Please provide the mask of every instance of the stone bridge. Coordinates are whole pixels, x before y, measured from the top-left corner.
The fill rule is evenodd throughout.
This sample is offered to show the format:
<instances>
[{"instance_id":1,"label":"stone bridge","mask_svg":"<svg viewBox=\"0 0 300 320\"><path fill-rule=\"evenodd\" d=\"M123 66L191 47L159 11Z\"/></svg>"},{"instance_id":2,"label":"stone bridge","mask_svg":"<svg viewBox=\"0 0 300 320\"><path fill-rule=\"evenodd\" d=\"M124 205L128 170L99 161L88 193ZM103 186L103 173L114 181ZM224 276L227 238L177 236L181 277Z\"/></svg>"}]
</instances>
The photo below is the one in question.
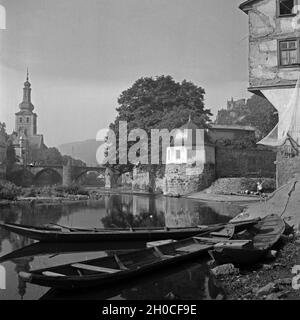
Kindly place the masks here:
<instances>
[{"instance_id":1,"label":"stone bridge","mask_svg":"<svg viewBox=\"0 0 300 320\"><path fill-rule=\"evenodd\" d=\"M10 180L18 185L29 186L33 185L38 184L39 178L44 174L42 173L47 173L53 177L57 184L62 183L63 186L68 186L74 183L80 183L80 178L84 176L88 172L96 172L103 176L105 183L105 188L114 188L118 187L122 173L116 170L102 166L95 167L89 166L73 166L69 163L66 165L31 165L16 165L9 175L9 180Z\"/></svg>"},{"instance_id":2,"label":"stone bridge","mask_svg":"<svg viewBox=\"0 0 300 320\"><path fill-rule=\"evenodd\" d=\"M72 166L69 164L67 165L35 165L17 166L13 171L13 175L16 177L26 177L17 180L21 180L23 185L32 185L36 184L39 178L43 173L47 173L51 175L56 181L60 181L64 186L68 186L74 183L79 182L81 177L87 173L93 171L103 175L103 177L105 180L105 188L112 188L117 186L117 181L120 176L120 172L115 172L110 169L103 166L96 167L82 166Z\"/></svg>"},{"instance_id":3,"label":"stone bridge","mask_svg":"<svg viewBox=\"0 0 300 320\"><path fill-rule=\"evenodd\" d=\"M26 171L32 173L33 182L35 182L42 174L46 172L54 175L55 176L59 177L63 185L67 186L75 182L78 182L80 178L88 172L92 171L97 172L105 177L105 173L106 169L105 167L93 167L73 166L67 165L63 166L55 165L26 165Z\"/></svg>"}]
</instances>

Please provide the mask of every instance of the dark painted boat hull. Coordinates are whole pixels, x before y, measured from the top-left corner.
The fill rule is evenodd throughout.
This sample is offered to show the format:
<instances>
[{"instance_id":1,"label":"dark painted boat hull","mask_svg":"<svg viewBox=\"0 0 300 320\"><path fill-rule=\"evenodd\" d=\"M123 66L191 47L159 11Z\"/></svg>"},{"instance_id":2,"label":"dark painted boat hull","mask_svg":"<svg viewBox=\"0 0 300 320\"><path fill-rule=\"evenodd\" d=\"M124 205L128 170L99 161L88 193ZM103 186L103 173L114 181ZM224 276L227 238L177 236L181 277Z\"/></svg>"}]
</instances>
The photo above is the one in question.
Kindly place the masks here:
<instances>
[{"instance_id":1,"label":"dark painted boat hull","mask_svg":"<svg viewBox=\"0 0 300 320\"><path fill-rule=\"evenodd\" d=\"M267 252L267 250L244 249L244 248L239 249L223 248L218 248L220 249L210 250L209 252L210 256L216 261L220 264L223 264L232 263L236 265L246 265L253 264L257 262L265 256Z\"/></svg>"},{"instance_id":2,"label":"dark painted boat hull","mask_svg":"<svg viewBox=\"0 0 300 320\"><path fill-rule=\"evenodd\" d=\"M75 242L122 241L143 241L147 242L160 240L173 239L177 240L184 239L204 233L208 233L214 231L218 231L224 228L225 224L212 225L204 228L200 227L166 228L155 228L117 229L82 229L74 228L69 231L62 231L68 228L61 228L39 227L8 223L4 224L0 224L0 227L25 237L44 242ZM233 226L232 231L244 229L258 220L256 219L243 222L243 221L232 224L227 224Z\"/></svg>"},{"instance_id":3,"label":"dark painted boat hull","mask_svg":"<svg viewBox=\"0 0 300 320\"><path fill-rule=\"evenodd\" d=\"M149 230L145 229L141 230L137 229L132 231L112 231L114 230L106 231L104 228L102 232L98 229L97 231L64 231L52 230L49 228L34 228L31 226L26 226L10 224L2 224L1 227L7 230L32 239L45 242L78 242L119 241L129 241L138 240L147 242L152 241L170 239L176 239L174 240L182 239L197 235L202 232L207 232L208 229L203 230L200 228L176 228ZM213 228L216 229L220 229L223 227Z\"/></svg>"}]
</instances>

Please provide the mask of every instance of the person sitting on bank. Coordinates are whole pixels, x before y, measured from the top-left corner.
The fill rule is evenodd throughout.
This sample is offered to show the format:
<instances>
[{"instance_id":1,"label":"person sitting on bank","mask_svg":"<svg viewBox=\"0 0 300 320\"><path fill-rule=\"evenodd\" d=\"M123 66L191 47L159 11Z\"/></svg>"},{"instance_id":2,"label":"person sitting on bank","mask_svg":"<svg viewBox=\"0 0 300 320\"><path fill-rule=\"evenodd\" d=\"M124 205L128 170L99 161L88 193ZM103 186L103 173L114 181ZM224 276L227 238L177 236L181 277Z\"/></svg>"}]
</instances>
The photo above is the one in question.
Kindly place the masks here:
<instances>
[{"instance_id":1,"label":"person sitting on bank","mask_svg":"<svg viewBox=\"0 0 300 320\"><path fill-rule=\"evenodd\" d=\"M257 183L257 191L258 195L262 198L263 194L263 181L261 180L260 179Z\"/></svg>"}]
</instances>

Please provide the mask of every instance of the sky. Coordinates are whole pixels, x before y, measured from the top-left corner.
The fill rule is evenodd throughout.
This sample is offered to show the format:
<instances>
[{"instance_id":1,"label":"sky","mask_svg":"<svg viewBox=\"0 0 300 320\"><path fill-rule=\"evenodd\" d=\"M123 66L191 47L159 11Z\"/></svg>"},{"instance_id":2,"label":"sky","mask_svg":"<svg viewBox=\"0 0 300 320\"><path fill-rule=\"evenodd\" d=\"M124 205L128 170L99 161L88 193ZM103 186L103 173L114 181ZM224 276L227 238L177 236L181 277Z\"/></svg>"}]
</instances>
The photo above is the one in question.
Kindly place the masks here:
<instances>
[{"instance_id":1,"label":"sky","mask_svg":"<svg viewBox=\"0 0 300 320\"><path fill-rule=\"evenodd\" d=\"M14 129L14 113L18 111L18 105L22 100L22 90L28 66L32 88L32 99L38 118L38 132L44 135L45 143L49 146L58 146L62 143L95 139L98 130L105 128L113 121L116 115L117 100L122 91L127 90L139 77L166 75L170 75L177 81L188 80L205 89L205 105L216 115L217 110L226 107L226 100L250 97L247 91L248 77L248 24L247 17L238 7L242 0L34 0L0 0L0 4L6 8L6 30L0 30L0 122L6 122L8 133Z\"/></svg>"}]
</instances>

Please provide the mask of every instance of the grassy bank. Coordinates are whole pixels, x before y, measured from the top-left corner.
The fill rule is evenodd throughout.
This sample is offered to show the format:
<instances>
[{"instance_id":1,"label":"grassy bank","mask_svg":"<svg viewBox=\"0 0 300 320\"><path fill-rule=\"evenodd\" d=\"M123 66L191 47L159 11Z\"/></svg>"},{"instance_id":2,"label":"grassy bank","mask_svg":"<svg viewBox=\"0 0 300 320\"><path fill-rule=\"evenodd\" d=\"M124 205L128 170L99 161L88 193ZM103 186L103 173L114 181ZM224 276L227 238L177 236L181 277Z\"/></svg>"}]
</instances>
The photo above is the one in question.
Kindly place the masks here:
<instances>
[{"instance_id":1,"label":"grassy bank","mask_svg":"<svg viewBox=\"0 0 300 320\"><path fill-rule=\"evenodd\" d=\"M68 198L71 196L79 195L89 197L89 191L85 188L79 185L75 184L67 187L59 186L50 186L40 187L34 186L27 188L17 186L12 183L7 181L1 180L0 183L0 200L5 201L15 201L21 198L23 199L26 198Z\"/></svg>"}]
</instances>

